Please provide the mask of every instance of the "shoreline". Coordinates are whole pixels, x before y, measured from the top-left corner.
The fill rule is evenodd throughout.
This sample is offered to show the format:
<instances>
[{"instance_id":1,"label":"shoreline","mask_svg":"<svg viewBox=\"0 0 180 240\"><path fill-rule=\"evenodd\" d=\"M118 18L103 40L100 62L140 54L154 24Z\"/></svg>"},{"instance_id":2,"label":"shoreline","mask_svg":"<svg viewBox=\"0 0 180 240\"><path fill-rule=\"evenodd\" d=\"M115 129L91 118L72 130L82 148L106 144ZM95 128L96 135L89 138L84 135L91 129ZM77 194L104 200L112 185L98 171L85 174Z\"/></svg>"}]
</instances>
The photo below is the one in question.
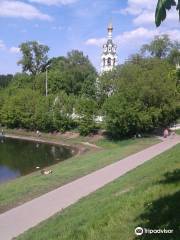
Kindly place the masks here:
<instances>
[{"instance_id":1,"label":"shoreline","mask_svg":"<svg viewBox=\"0 0 180 240\"><path fill-rule=\"evenodd\" d=\"M33 137L23 136L11 134L6 134L2 136L6 138L18 139L22 140L31 141L42 143L57 145L59 145L67 147L72 147L72 145L63 143L64 142L59 142L50 140L46 140L42 139L39 137Z\"/></svg>"},{"instance_id":2,"label":"shoreline","mask_svg":"<svg viewBox=\"0 0 180 240\"><path fill-rule=\"evenodd\" d=\"M46 133L48 134L42 132L42 134L41 136L37 136L35 132L31 131L27 131L26 133L26 129L15 129L11 130L11 129L4 128L4 135L1 135L1 133L0 133L0 137L15 139L19 140L30 141L34 142L47 144L59 146L62 146L73 149L75 152L75 156L77 155L81 155L90 150L101 150L102 148L93 143L87 139L79 139L75 137L69 138L71 137L66 137L59 139L58 135L53 137L50 133ZM73 141L73 139L76 140L71 142L71 138ZM30 136L29 134L30 132Z\"/></svg>"},{"instance_id":3,"label":"shoreline","mask_svg":"<svg viewBox=\"0 0 180 240\"><path fill-rule=\"evenodd\" d=\"M61 141L48 140L35 137L22 136L15 134L5 134L2 136L1 137L13 139L28 141L32 142L41 143L52 145L61 146L68 148L69 148L74 152L74 156L80 155L82 154L84 149L83 148L83 147L79 145L77 146L69 144L64 143Z\"/></svg>"}]
</instances>

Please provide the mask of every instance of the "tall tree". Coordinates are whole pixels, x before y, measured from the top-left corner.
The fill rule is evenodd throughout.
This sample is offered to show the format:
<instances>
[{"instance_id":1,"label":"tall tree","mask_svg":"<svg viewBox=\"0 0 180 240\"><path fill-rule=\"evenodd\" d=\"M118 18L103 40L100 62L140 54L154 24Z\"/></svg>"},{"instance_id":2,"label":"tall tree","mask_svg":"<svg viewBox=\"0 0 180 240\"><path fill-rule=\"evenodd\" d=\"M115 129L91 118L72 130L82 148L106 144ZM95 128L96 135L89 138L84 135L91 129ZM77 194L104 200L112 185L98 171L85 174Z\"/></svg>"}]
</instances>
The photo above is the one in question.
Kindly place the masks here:
<instances>
[{"instance_id":1,"label":"tall tree","mask_svg":"<svg viewBox=\"0 0 180 240\"><path fill-rule=\"evenodd\" d=\"M180 63L180 42L176 41L175 41L172 46L172 48L168 56L168 58L169 62L175 65L179 65Z\"/></svg>"},{"instance_id":2,"label":"tall tree","mask_svg":"<svg viewBox=\"0 0 180 240\"><path fill-rule=\"evenodd\" d=\"M146 132L154 130L156 128L169 126L171 124L179 117L179 94L177 90L177 82L172 65L165 60L156 58L148 58L143 60L142 60L140 64L127 63L117 70L115 82L116 84L116 92L105 100L103 107L104 113L104 119L106 124L106 128L111 135L115 137L130 136L140 132Z\"/></svg>"},{"instance_id":3,"label":"tall tree","mask_svg":"<svg viewBox=\"0 0 180 240\"><path fill-rule=\"evenodd\" d=\"M22 68L23 72L28 72L34 75L36 75L45 69L46 64L47 66L48 58L47 54L49 50L49 47L45 45L39 44L38 42L34 41L29 41L24 43L23 43L19 46L23 56L22 55L22 59L18 62L18 65L22 65Z\"/></svg>"},{"instance_id":4,"label":"tall tree","mask_svg":"<svg viewBox=\"0 0 180 240\"><path fill-rule=\"evenodd\" d=\"M176 6L176 8L179 13L179 18L180 16L180 0L177 1L173 0L158 0L158 1L155 14L155 22L157 27L161 25L162 21L164 21L166 19L167 13L166 15L167 10L170 10L172 6Z\"/></svg>"},{"instance_id":5,"label":"tall tree","mask_svg":"<svg viewBox=\"0 0 180 240\"><path fill-rule=\"evenodd\" d=\"M164 35L160 36L155 36L154 40L149 44L146 44L142 46L141 51L144 55L144 53L148 53L153 57L155 57L162 58L167 56L172 46L172 44L168 36L169 35Z\"/></svg>"},{"instance_id":6,"label":"tall tree","mask_svg":"<svg viewBox=\"0 0 180 240\"><path fill-rule=\"evenodd\" d=\"M95 85L97 74L95 69L90 61L87 56L84 55L83 52L77 50L73 50L67 54L67 57L62 57L54 58L49 61L50 62L49 75L48 73L49 84L48 89L49 87L49 93L57 93L60 91L65 91L69 96L69 94L80 95L89 95L94 94L92 89L95 89Z\"/></svg>"},{"instance_id":7,"label":"tall tree","mask_svg":"<svg viewBox=\"0 0 180 240\"><path fill-rule=\"evenodd\" d=\"M148 44L143 45L141 49L141 53L143 54L147 53L147 56L155 57L160 59L164 59L166 58L171 64L175 65L179 65L180 63L180 42L178 41L171 41L168 35L163 35L161 36L155 36L155 38ZM138 62L130 58L130 62L133 63ZM139 57L138 61L141 62Z\"/></svg>"}]
</instances>

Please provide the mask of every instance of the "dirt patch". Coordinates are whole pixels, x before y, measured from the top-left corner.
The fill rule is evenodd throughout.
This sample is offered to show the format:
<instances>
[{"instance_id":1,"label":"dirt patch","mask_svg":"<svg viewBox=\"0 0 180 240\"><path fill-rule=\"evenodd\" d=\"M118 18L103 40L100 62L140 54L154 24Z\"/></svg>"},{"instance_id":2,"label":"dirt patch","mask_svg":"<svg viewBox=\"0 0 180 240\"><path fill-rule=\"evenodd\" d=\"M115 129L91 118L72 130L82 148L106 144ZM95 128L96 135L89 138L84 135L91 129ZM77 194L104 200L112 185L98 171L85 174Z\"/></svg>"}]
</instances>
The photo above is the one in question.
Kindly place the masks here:
<instances>
[{"instance_id":1,"label":"dirt patch","mask_svg":"<svg viewBox=\"0 0 180 240\"><path fill-rule=\"evenodd\" d=\"M79 133L67 131L68 132L63 133L59 133L60 135L61 136L67 139L74 139L79 137Z\"/></svg>"},{"instance_id":2,"label":"dirt patch","mask_svg":"<svg viewBox=\"0 0 180 240\"><path fill-rule=\"evenodd\" d=\"M131 187L126 189L125 189L121 191L115 193L114 195L116 196L120 196L125 193L129 192L135 188Z\"/></svg>"},{"instance_id":3,"label":"dirt patch","mask_svg":"<svg viewBox=\"0 0 180 240\"><path fill-rule=\"evenodd\" d=\"M104 136L101 134L93 134L95 135L90 135L89 138L89 142L94 142L104 139Z\"/></svg>"},{"instance_id":4,"label":"dirt patch","mask_svg":"<svg viewBox=\"0 0 180 240\"><path fill-rule=\"evenodd\" d=\"M87 142L82 142L80 143L86 146L87 146L98 149L102 149L102 148L94 144Z\"/></svg>"}]
</instances>

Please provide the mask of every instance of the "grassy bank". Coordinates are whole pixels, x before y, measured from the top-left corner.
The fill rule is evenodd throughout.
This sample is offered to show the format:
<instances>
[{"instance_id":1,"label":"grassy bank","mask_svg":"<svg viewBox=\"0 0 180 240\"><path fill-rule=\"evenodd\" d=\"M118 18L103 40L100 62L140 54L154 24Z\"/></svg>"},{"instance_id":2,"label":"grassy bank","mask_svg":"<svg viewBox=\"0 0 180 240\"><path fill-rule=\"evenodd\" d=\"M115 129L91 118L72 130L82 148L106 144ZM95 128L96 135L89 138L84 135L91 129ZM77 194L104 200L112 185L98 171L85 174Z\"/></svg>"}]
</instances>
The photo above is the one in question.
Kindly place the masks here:
<instances>
[{"instance_id":1,"label":"grassy bank","mask_svg":"<svg viewBox=\"0 0 180 240\"><path fill-rule=\"evenodd\" d=\"M26 176L18 178L16 180L5 183L0 185L0 212L4 212L4 211L13 207L21 204L31 199L58 187L66 183L78 178L104 166L112 163L129 155L139 151L152 145L158 142L158 140L154 138L143 138L145 139L127 140L116 142L105 140L99 140L96 144L100 146L102 150L90 151L83 155L74 157L51 167L53 174L48 176L44 176L40 174L40 171L38 171Z\"/></svg>"},{"instance_id":2,"label":"grassy bank","mask_svg":"<svg viewBox=\"0 0 180 240\"><path fill-rule=\"evenodd\" d=\"M180 135L180 129L175 131L177 132L176 133Z\"/></svg>"},{"instance_id":3,"label":"grassy bank","mask_svg":"<svg viewBox=\"0 0 180 240\"><path fill-rule=\"evenodd\" d=\"M179 240L180 228L180 187L179 183L180 179L180 158L180 144L174 148L155 158L127 174L116 181L106 186L90 196L83 199L76 204L63 211L62 213L57 215L17 238L19 240L107 240L134 240L138 239L161 240ZM174 229L173 235L164 235L160 234L154 235L144 235L137 238L134 233L134 229L138 226L153 229Z\"/></svg>"},{"instance_id":4,"label":"grassy bank","mask_svg":"<svg viewBox=\"0 0 180 240\"><path fill-rule=\"evenodd\" d=\"M83 138L81 137L76 133L75 132L68 136L66 134L54 133L49 133L41 132L40 135L41 135L38 139L46 141L50 141L57 142L61 143L61 142L69 145L72 144L78 144L82 141L81 140L83 141ZM22 137L37 138L37 134L35 131L31 131L24 129L10 129L4 128L5 135L6 134L8 134L17 136ZM72 136L74 135L75 137Z\"/></svg>"}]
</instances>

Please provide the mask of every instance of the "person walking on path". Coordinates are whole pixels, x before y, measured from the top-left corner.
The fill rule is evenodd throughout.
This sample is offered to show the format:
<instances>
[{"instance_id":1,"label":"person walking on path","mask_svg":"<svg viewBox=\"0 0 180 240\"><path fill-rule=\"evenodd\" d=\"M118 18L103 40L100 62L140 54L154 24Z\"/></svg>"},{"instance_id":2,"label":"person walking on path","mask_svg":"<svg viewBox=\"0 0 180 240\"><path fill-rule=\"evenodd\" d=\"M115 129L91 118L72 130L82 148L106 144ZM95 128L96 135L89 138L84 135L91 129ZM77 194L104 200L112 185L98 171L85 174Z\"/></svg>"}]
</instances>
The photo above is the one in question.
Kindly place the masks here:
<instances>
[{"instance_id":1,"label":"person walking on path","mask_svg":"<svg viewBox=\"0 0 180 240\"><path fill-rule=\"evenodd\" d=\"M167 138L169 136L169 132L167 128L165 129L163 134L164 138Z\"/></svg>"}]
</instances>

